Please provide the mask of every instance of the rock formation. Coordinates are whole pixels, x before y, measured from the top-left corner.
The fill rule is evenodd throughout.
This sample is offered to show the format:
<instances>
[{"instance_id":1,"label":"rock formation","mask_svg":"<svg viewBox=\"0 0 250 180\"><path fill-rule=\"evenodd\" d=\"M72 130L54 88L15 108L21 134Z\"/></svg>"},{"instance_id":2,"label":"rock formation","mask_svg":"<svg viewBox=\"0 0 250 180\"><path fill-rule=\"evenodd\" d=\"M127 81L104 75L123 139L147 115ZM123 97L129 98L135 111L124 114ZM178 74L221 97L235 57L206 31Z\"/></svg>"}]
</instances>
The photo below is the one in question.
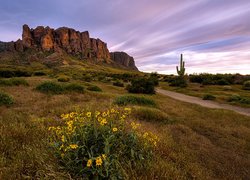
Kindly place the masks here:
<instances>
[{"instance_id":1,"label":"rock formation","mask_svg":"<svg viewBox=\"0 0 250 180\"><path fill-rule=\"evenodd\" d=\"M110 54L111 60L112 60L117 63L130 69L134 70L138 70L136 66L135 67L135 62L133 57L129 56L127 53L123 52L113 52L111 53Z\"/></svg>"},{"instance_id":2,"label":"rock formation","mask_svg":"<svg viewBox=\"0 0 250 180\"><path fill-rule=\"evenodd\" d=\"M130 56L123 52L118 52L110 53L107 47L106 43L99 39L90 38L88 31L82 32L77 31L71 28L63 27L56 29L55 30L49 27L38 26L34 29L30 29L28 25L23 25L22 41L20 39L15 42L0 42L0 51L11 51L24 52L30 49L38 51L60 52L64 51L68 54L74 55L83 59L87 59L94 60L94 62L101 62L112 63L113 61L120 65L134 70L138 70L135 65L133 57Z\"/></svg>"}]
</instances>

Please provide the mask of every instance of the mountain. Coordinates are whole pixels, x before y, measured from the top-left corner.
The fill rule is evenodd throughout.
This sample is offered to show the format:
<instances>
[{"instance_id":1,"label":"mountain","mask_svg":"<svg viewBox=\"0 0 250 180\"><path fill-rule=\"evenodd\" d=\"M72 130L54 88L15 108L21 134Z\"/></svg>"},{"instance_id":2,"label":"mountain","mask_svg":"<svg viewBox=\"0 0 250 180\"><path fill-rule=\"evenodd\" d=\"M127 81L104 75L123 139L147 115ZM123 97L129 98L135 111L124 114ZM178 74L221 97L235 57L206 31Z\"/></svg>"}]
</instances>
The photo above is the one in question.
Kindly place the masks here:
<instances>
[{"instance_id":1,"label":"mountain","mask_svg":"<svg viewBox=\"0 0 250 180\"><path fill-rule=\"evenodd\" d=\"M33 52L32 56L34 56L35 52L43 52L49 54L49 56L45 58L47 64L52 56L53 61L56 59L62 59L62 54L70 55L76 57L80 60L86 60L90 62L97 63L104 63L116 67L134 70L139 71L135 65L134 58L130 56L124 52L114 52L110 53L107 47L106 43L99 39L95 39L90 37L88 31L80 32L68 27L62 27L55 29L48 27L39 26L34 29L29 28L27 24L23 25L22 40L18 39L17 41L13 42L0 42L0 53L8 52L15 53L22 53ZM0 63L1 61L1 56L0 57Z\"/></svg>"}]
</instances>

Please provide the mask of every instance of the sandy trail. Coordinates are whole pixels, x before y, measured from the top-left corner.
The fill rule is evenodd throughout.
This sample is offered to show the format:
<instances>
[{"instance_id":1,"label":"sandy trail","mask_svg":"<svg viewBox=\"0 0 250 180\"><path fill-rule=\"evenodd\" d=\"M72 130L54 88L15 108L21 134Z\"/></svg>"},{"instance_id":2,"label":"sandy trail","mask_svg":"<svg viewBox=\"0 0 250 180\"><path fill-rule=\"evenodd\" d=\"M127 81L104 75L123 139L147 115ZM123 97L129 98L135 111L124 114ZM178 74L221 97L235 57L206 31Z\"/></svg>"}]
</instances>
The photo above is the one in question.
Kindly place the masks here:
<instances>
[{"instance_id":1,"label":"sandy trail","mask_svg":"<svg viewBox=\"0 0 250 180\"><path fill-rule=\"evenodd\" d=\"M161 89L156 89L156 93L157 92L164 95L171 97L171 98L186 102L190 103L197 104L204 107L211 108L224 109L231 110L244 115L250 116L250 108L244 108L230 105L226 104L221 104L217 102L205 100L203 100L197 97L190 96L175 92Z\"/></svg>"}]
</instances>

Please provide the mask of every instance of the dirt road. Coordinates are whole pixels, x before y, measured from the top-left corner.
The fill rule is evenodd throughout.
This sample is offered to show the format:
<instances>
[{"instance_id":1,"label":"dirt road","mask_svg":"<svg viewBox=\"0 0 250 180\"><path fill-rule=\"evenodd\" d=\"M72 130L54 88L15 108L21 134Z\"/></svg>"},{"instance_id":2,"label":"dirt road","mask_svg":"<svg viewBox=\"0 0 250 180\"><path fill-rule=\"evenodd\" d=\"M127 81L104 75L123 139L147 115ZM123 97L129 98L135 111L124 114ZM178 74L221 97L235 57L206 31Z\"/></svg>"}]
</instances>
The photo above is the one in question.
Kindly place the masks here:
<instances>
[{"instance_id":1,"label":"dirt road","mask_svg":"<svg viewBox=\"0 0 250 180\"><path fill-rule=\"evenodd\" d=\"M234 111L241 114L245 115L250 116L250 108L244 108L230 105L226 104L222 104L212 101L203 100L197 97L190 96L175 92L161 89L157 89L156 92L170 97L178 100L190 103L197 104L204 107L211 108L225 109Z\"/></svg>"}]
</instances>

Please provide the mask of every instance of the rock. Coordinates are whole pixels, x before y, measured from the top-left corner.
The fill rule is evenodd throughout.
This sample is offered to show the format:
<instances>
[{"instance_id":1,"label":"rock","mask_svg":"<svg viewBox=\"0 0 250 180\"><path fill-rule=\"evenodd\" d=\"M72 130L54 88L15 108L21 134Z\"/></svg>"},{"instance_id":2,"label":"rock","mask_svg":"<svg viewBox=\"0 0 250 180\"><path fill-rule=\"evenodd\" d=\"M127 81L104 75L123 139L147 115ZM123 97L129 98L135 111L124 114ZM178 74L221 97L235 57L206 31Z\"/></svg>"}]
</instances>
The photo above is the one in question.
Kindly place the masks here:
<instances>
[{"instance_id":1,"label":"rock","mask_svg":"<svg viewBox=\"0 0 250 180\"><path fill-rule=\"evenodd\" d=\"M33 43L33 39L32 36L31 31L28 25L24 24L26 25L23 25L23 29L22 38L24 48L32 48Z\"/></svg>"},{"instance_id":2,"label":"rock","mask_svg":"<svg viewBox=\"0 0 250 180\"><path fill-rule=\"evenodd\" d=\"M124 66L125 67L133 70L137 70L138 71L137 67L135 66L135 62L133 57L129 56L127 53L123 52L111 52L110 55L111 60L112 60L117 63Z\"/></svg>"},{"instance_id":3,"label":"rock","mask_svg":"<svg viewBox=\"0 0 250 180\"><path fill-rule=\"evenodd\" d=\"M15 50L19 52L23 52L23 41L19 39L15 42Z\"/></svg>"}]
</instances>

